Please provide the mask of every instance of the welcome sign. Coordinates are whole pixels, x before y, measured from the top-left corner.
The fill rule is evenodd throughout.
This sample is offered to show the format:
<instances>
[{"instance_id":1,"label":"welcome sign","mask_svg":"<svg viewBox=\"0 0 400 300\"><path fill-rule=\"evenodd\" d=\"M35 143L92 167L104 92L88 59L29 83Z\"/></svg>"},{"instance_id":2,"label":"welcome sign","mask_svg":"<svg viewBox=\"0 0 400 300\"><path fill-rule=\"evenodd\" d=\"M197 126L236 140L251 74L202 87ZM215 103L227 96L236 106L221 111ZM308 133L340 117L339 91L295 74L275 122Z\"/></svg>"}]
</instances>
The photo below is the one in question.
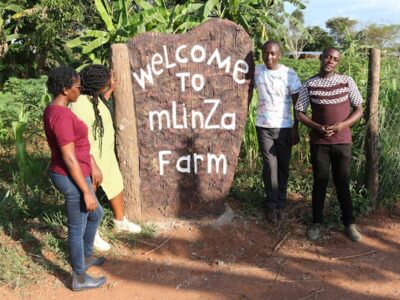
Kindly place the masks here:
<instances>
[{"instance_id":1,"label":"welcome sign","mask_svg":"<svg viewBox=\"0 0 400 300\"><path fill-rule=\"evenodd\" d=\"M137 134L140 185L141 213L146 218L154 218L174 216L197 216L220 213L223 209L223 201L229 191L234 175L247 116L247 108L252 94L251 85L253 66L252 46L250 38L242 28L230 21L214 19L183 35L168 35L156 33L145 33L132 39L127 43ZM133 175L124 173L124 177Z\"/></svg>"}]
</instances>

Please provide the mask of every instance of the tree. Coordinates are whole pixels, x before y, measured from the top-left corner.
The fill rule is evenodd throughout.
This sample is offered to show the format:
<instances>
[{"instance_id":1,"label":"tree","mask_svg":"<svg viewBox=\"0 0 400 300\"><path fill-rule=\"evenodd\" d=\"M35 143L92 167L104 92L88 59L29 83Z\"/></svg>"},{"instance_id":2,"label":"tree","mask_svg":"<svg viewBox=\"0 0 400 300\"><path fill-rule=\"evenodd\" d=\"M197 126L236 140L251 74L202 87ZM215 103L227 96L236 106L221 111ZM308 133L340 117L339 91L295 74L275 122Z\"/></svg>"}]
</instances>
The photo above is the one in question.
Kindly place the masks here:
<instances>
[{"instance_id":1,"label":"tree","mask_svg":"<svg viewBox=\"0 0 400 300\"><path fill-rule=\"evenodd\" d=\"M201 23L209 14L216 4L217 0L210 0L205 3L194 3L194 1L187 1L182 4L175 4L173 1L165 2L161 0L156 0L151 2L140 0L116 0L112 1L104 0L94 0L96 12L100 17L103 24L98 28L87 28L77 34L78 36L67 43L68 47L80 51L84 56L83 63L104 63L108 62L110 46L113 43L123 43L137 34L149 31L153 31L169 33L180 33L188 30Z\"/></svg>"},{"instance_id":2,"label":"tree","mask_svg":"<svg viewBox=\"0 0 400 300\"><path fill-rule=\"evenodd\" d=\"M381 49L386 48L394 48L399 45L400 37L400 24L384 25L373 24L369 24L369 25L360 31L359 34L361 41L365 44L367 44Z\"/></svg>"},{"instance_id":3,"label":"tree","mask_svg":"<svg viewBox=\"0 0 400 300\"><path fill-rule=\"evenodd\" d=\"M332 37L328 34L329 33L321 28L322 27L316 26L311 26L313 27L308 27L306 28L310 35L313 39L306 44L304 48L305 51L321 51L326 48L334 45L334 41Z\"/></svg>"},{"instance_id":4,"label":"tree","mask_svg":"<svg viewBox=\"0 0 400 300\"><path fill-rule=\"evenodd\" d=\"M223 18L230 20L242 26L253 39L253 45L256 50L256 59L261 57L258 55L261 51L261 46L269 37L268 31L274 31L281 26L285 19L290 19L291 15L285 12L285 3L289 3L299 8L303 9L305 8L304 1L294 0L254 0L250 1L246 0L227 0L219 2L217 16Z\"/></svg>"},{"instance_id":5,"label":"tree","mask_svg":"<svg viewBox=\"0 0 400 300\"><path fill-rule=\"evenodd\" d=\"M287 20L288 25L288 29L283 36L284 37L285 45L291 54L297 59L300 55L308 41L313 39L304 26L304 13L299 9L297 9L292 12L291 17Z\"/></svg>"},{"instance_id":6,"label":"tree","mask_svg":"<svg viewBox=\"0 0 400 300\"><path fill-rule=\"evenodd\" d=\"M282 43L284 49L288 51L292 55L296 58L298 58L307 42L312 39L311 35L309 34L304 25L304 15L302 9L296 8L293 12L289 14L282 10L276 13L276 18L278 21L273 28L273 26L267 26L270 33L270 38L271 38Z\"/></svg>"},{"instance_id":7,"label":"tree","mask_svg":"<svg viewBox=\"0 0 400 300\"><path fill-rule=\"evenodd\" d=\"M217 17L227 19L241 25L253 39L256 49L259 49L266 36L265 25L277 26L277 15L273 13L277 7L284 8L284 3L288 2L304 8L301 0L212 0L200 1L196 0L180 1L171 1L155 0L150 2L141 0L116 0L112 1L102 0L95 0L95 6L104 24L102 28L94 30L92 28L84 30L79 36L69 42L67 46L79 50L93 62L105 62L109 56L110 44L117 42L125 42L130 38L137 34L148 31L153 31L169 33L183 33L198 25L212 17Z\"/></svg>"},{"instance_id":8,"label":"tree","mask_svg":"<svg viewBox=\"0 0 400 300\"><path fill-rule=\"evenodd\" d=\"M0 4L0 26L3 30L0 36L0 50L2 58L0 62L0 67L1 75L0 82L4 82L9 76L15 76L24 78L33 77L37 77L42 73L46 72L48 68L57 63L67 63L71 58L68 49L65 49L65 43L72 34L84 24L92 25L87 16L90 16L91 5L85 0L75 1L73 6L69 0L35 0L31 1L17 0L11 0Z\"/></svg>"},{"instance_id":9,"label":"tree","mask_svg":"<svg viewBox=\"0 0 400 300\"><path fill-rule=\"evenodd\" d=\"M356 20L350 19L346 17L335 17L337 18L332 18L327 20L325 24L328 29L329 27L330 33L336 43L340 46L344 46L346 35L350 34L352 36L356 35L355 34L355 25L359 22Z\"/></svg>"},{"instance_id":10,"label":"tree","mask_svg":"<svg viewBox=\"0 0 400 300\"><path fill-rule=\"evenodd\" d=\"M200 24L211 17L218 17L231 20L245 28L253 40L255 49L259 49L267 37L266 24L276 28L280 23L280 19L284 12L284 4L289 3L304 9L303 0L145 0L76 0L72 6L70 0L8 0L0 2L0 84L11 76L26 78L31 77L37 77L41 74L46 73L49 68L57 64L69 64L75 66L93 62L107 62L111 43L125 42L136 34L147 31L153 31L169 33L183 33Z\"/></svg>"}]
</instances>

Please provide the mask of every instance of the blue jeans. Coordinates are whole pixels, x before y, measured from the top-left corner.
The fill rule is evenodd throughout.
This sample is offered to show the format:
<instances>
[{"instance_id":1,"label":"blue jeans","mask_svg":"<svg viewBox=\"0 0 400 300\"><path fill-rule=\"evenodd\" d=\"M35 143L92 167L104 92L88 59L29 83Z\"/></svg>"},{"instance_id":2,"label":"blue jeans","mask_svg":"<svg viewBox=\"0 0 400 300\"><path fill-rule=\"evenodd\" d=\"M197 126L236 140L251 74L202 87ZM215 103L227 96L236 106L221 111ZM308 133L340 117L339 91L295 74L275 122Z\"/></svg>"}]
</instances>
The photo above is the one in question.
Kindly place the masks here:
<instances>
[{"instance_id":1,"label":"blue jeans","mask_svg":"<svg viewBox=\"0 0 400 300\"><path fill-rule=\"evenodd\" d=\"M94 239L97 229L104 214L103 209L99 203L95 211L89 212L87 211L82 192L70 177L51 172L50 175L52 181L58 190L64 195L65 201L65 209L67 214L68 224L68 247L73 271L78 274L81 274L85 272L85 266L84 257L92 256ZM94 194L90 177L85 177L86 182Z\"/></svg>"}]
</instances>

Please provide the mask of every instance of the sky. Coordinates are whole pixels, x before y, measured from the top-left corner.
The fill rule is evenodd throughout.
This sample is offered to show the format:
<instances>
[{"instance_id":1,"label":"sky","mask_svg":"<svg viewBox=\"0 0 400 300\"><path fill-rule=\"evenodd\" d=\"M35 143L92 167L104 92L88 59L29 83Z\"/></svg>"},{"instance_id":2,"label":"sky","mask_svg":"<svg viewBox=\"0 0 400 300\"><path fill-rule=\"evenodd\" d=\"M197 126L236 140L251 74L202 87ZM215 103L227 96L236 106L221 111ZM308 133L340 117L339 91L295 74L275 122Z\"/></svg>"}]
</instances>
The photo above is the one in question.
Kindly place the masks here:
<instances>
[{"instance_id":1,"label":"sky","mask_svg":"<svg viewBox=\"0 0 400 300\"><path fill-rule=\"evenodd\" d=\"M347 18L358 20L360 24L358 25L363 27L369 23L386 24L400 24L400 0L308 0L306 6L308 7L304 10L305 24L307 26L319 26L326 29L325 26L325 21L331 18L338 17L349 17ZM293 11L289 4L288 12Z\"/></svg>"}]
</instances>

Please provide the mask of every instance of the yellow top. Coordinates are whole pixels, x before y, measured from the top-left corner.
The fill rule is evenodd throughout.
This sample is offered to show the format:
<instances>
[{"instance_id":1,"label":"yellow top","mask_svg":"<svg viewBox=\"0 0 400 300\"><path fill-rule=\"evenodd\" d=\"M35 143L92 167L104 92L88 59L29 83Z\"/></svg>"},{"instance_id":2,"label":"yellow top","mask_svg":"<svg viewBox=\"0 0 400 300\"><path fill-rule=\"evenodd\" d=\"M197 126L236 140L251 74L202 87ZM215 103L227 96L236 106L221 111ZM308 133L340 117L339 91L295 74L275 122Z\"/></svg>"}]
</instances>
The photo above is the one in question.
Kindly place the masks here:
<instances>
[{"instance_id":1,"label":"yellow top","mask_svg":"<svg viewBox=\"0 0 400 300\"><path fill-rule=\"evenodd\" d=\"M71 110L88 126L88 131L90 146L90 153L94 158L102 173L103 179L101 186L109 199L111 199L118 195L123 189L123 181L116 157L115 152L115 133L111 113L104 103L99 98L98 106L104 129L104 134L102 138L102 148L100 152L100 137L94 137L93 125L95 121L95 115L91 99L86 95L81 95L75 103L71 103L70 106Z\"/></svg>"}]
</instances>

